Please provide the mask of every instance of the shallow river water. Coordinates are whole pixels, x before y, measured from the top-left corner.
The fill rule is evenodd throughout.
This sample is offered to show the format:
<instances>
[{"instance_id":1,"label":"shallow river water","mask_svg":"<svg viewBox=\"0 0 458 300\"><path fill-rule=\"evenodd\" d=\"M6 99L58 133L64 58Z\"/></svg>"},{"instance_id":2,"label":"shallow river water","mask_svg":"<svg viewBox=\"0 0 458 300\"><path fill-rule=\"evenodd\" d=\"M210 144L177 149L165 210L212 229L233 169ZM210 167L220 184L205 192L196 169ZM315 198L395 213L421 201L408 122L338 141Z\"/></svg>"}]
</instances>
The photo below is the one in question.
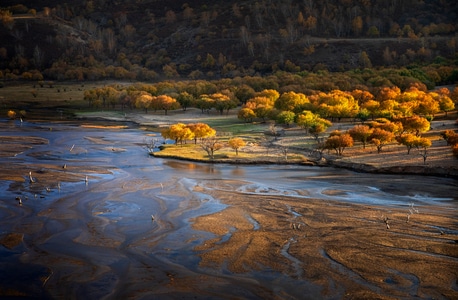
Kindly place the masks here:
<instances>
[{"instance_id":1,"label":"shallow river water","mask_svg":"<svg viewBox=\"0 0 458 300\"><path fill-rule=\"evenodd\" d=\"M227 298L258 298L251 288L254 284L268 286L277 293L289 294L291 298L313 288L302 282L289 282L271 270L248 276L237 275L198 267L199 258L192 249L212 237L210 233L192 230L191 225L192 218L216 212L225 208L225 204L207 194L196 191L195 187L204 186L208 189L231 190L235 186L226 182L238 181L236 190L244 193L343 201L385 206L401 207L437 205L456 211L458 196L456 181L446 178L360 174L348 170L290 165L270 165L252 166L203 164L154 158L149 155L143 144L149 133L135 128L122 129L90 128L72 124L3 122L0 136L33 136L48 139L50 144L37 145L13 157L0 157L0 164L17 164L24 169L24 182L0 180L0 235L15 233L23 235L23 241L11 249L0 245L0 291L44 298L79 299L123 298L158 299L194 298L196 290L174 290L170 283L172 276L215 278L213 291L200 291L198 299ZM49 183L49 187L39 190L28 179L28 171L37 177L50 166L64 166L69 173L73 168L81 180ZM234 289L224 289L224 295L218 291L218 282L223 280L233 285ZM83 170L94 166L108 170L107 174L93 172L85 174ZM18 205L16 197L21 197L23 205ZM254 228L258 225L252 220Z\"/></svg>"}]
</instances>

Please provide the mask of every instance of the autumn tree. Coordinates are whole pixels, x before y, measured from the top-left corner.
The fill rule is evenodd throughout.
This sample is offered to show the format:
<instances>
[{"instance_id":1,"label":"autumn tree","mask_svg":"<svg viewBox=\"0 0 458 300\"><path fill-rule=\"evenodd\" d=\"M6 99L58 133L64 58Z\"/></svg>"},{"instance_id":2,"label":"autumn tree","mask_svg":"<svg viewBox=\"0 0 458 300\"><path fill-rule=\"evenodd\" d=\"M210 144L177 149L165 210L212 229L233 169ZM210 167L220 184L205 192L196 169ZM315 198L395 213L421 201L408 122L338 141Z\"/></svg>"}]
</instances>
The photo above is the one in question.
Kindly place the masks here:
<instances>
[{"instance_id":1,"label":"autumn tree","mask_svg":"<svg viewBox=\"0 0 458 300\"><path fill-rule=\"evenodd\" d=\"M315 114L310 111L306 110L296 116L296 124L302 128L305 129L306 133L308 133L309 128L314 124L316 123L318 118L319 118L319 115Z\"/></svg>"},{"instance_id":2,"label":"autumn tree","mask_svg":"<svg viewBox=\"0 0 458 300\"><path fill-rule=\"evenodd\" d=\"M177 101L177 100L167 95L160 95L156 97L154 97L153 102L155 102L155 107L157 107L157 109L164 110L166 116L169 110L179 109L180 105Z\"/></svg>"},{"instance_id":3,"label":"autumn tree","mask_svg":"<svg viewBox=\"0 0 458 300\"><path fill-rule=\"evenodd\" d=\"M243 119L246 122L251 122L256 116L256 115L251 108L246 107L242 107L239 111L238 113L238 117L239 119Z\"/></svg>"},{"instance_id":4,"label":"autumn tree","mask_svg":"<svg viewBox=\"0 0 458 300\"><path fill-rule=\"evenodd\" d=\"M441 111L445 112L446 117L449 111L453 111L455 109L455 105L453 101L450 97L446 96L442 96L439 101L439 106Z\"/></svg>"},{"instance_id":5,"label":"autumn tree","mask_svg":"<svg viewBox=\"0 0 458 300\"><path fill-rule=\"evenodd\" d=\"M453 146L452 151L453 155L457 158L458 158L458 145L454 145L456 146Z\"/></svg>"},{"instance_id":6,"label":"autumn tree","mask_svg":"<svg viewBox=\"0 0 458 300\"><path fill-rule=\"evenodd\" d=\"M13 120L14 119L16 118L16 112L12 110L9 110L7 113L8 118Z\"/></svg>"},{"instance_id":7,"label":"autumn tree","mask_svg":"<svg viewBox=\"0 0 458 300\"><path fill-rule=\"evenodd\" d=\"M255 115L256 117L260 118L264 121L266 120L273 108L274 102L271 98L263 96L256 96L256 97L249 99L246 103L242 108L246 108L251 110Z\"/></svg>"},{"instance_id":8,"label":"autumn tree","mask_svg":"<svg viewBox=\"0 0 458 300\"><path fill-rule=\"evenodd\" d=\"M288 126L293 123L294 123L295 115L295 113L291 111L281 111L277 116L276 121L280 124L284 124Z\"/></svg>"},{"instance_id":9,"label":"autumn tree","mask_svg":"<svg viewBox=\"0 0 458 300\"><path fill-rule=\"evenodd\" d=\"M220 115L223 115L224 109L228 113L230 109L237 107L237 102L232 99L228 96L221 93L215 93L209 96L211 97L209 98L213 99L213 106L216 110L220 112Z\"/></svg>"},{"instance_id":10,"label":"autumn tree","mask_svg":"<svg viewBox=\"0 0 458 300\"><path fill-rule=\"evenodd\" d=\"M280 96L280 95L278 91L274 89L265 89L261 91L256 93L255 96L256 97L265 97L269 98L272 102L273 104Z\"/></svg>"},{"instance_id":11,"label":"autumn tree","mask_svg":"<svg viewBox=\"0 0 458 300\"><path fill-rule=\"evenodd\" d=\"M236 156L238 156L238 149L245 146L246 144L246 143L242 138L234 137L236 138L231 138L228 142L229 146L236 151Z\"/></svg>"},{"instance_id":12,"label":"autumn tree","mask_svg":"<svg viewBox=\"0 0 458 300\"><path fill-rule=\"evenodd\" d=\"M143 93L137 97L135 101L135 106L138 108L144 109L146 114L148 112L148 108L150 108L153 100L153 96L151 94L147 93Z\"/></svg>"},{"instance_id":13,"label":"autumn tree","mask_svg":"<svg viewBox=\"0 0 458 300\"><path fill-rule=\"evenodd\" d=\"M168 129L164 130L161 134L165 139L170 139L174 140L177 145L179 141L183 145L183 141L190 140L194 139L194 134L191 130L186 124L182 123L178 123L171 125Z\"/></svg>"},{"instance_id":14,"label":"autumn tree","mask_svg":"<svg viewBox=\"0 0 458 300\"><path fill-rule=\"evenodd\" d=\"M304 94L300 93L296 93L291 91L292 92L287 92L282 94L274 103L274 107L280 110L286 111L297 112L303 111L310 102L306 96Z\"/></svg>"},{"instance_id":15,"label":"autumn tree","mask_svg":"<svg viewBox=\"0 0 458 300\"><path fill-rule=\"evenodd\" d=\"M353 138L347 133L342 133L337 131L332 133L331 133L330 137L325 141L325 148L328 149L334 149L339 156L343 155L345 148L354 146L353 145Z\"/></svg>"},{"instance_id":16,"label":"autumn tree","mask_svg":"<svg viewBox=\"0 0 458 300\"><path fill-rule=\"evenodd\" d=\"M313 135L317 141L318 139L320 134L325 132L332 124L331 122L325 119L320 118L317 123L312 124L310 128L309 129L309 133Z\"/></svg>"},{"instance_id":17,"label":"autumn tree","mask_svg":"<svg viewBox=\"0 0 458 300\"><path fill-rule=\"evenodd\" d=\"M453 146L458 145L458 134L453 130L447 130L443 132L442 131L441 135L443 139L447 142L447 145L449 145Z\"/></svg>"},{"instance_id":18,"label":"autumn tree","mask_svg":"<svg viewBox=\"0 0 458 300\"><path fill-rule=\"evenodd\" d=\"M385 145L389 143L393 140L395 136L392 132L379 128L375 128L372 133L372 134L369 139L376 147L377 148L377 152L380 153Z\"/></svg>"},{"instance_id":19,"label":"autumn tree","mask_svg":"<svg viewBox=\"0 0 458 300\"><path fill-rule=\"evenodd\" d=\"M375 100L368 100L362 104L362 108L366 109L369 113L372 119L372 120L376 117L380 116L380 102Z\"/></svg>"},{"instance_id":20,"label":"autumn tree","mask_svg":"<svg viewBox=\"0 0 458 300\"><path fill-rule=\"evenodd\" d=\"M194 140L195 144L197 143L197 139L201 139L208 138L212 137L216 135L216 131L207 124L203 123L196 123L194 124L190 124L186 126L190 129L194 136Z\"/></svg>"},{"instance_id":21,"label":"autumn tree","mask_svg":"<svg viewBox=\"0 0 458 300\"><path fill-rule=\"evenodd\" d=\"M417 148L429 147L431 146L431 142L429 139L417 136L413 134L404 134L404 135L396 137L396 140L401 144L407 147L407 154L410 154L411 149L413 148Z\"/></svg>"},{"instance_id":22,"label":"autumn tree","mask_svg":"<svg viewBox=\"0 0 458 300\"><path fill-rule=\"evenodd\" d=\"M366 145L369 140L369 138L372 134L373 133L373 129L366 125L356 125L348 131L348 132L353 139L358 141L362 143L363 145L363 149L365 149Z\"/></svg>"},{"instance_id":23,"label":"autumn tree","mask_svg":"<svg viewBox=\"0 0 458 300\"><path fill-rule=\"evenodd\" d=\"M206 111L208 114L209 112L214 106L214 104L215 100L210 97L210 96L206 94L201 94L200 97L195 100L195 104L196 108L202 109L201 110L203 114Z\"/></svg>"},{"instance_id":24,"label":"autumn tree","mask_svg":"<svg viewBox=\"0 0 458 300\"><path fill-rule=\"evenodd\" d=\"M417 99L417 105L414 109L413 112L419 115L422 115L430 119L433 119L435 114L437 114L440 110L440 105L431 95L427 93L423 93L422 96Z\"/></svg>"},{"instance_id":25,"label":"autumn tree","mask_svg":"<svg viewBox=\"0 0 458 300\"><path fill-rule=\"evenodd\" d=\"M318 102L319 110L322 114L322 116L327 116L333 118L337 118L340 122L340 118L355 117L359 111L358 101L355 100L351 94L351 93L338 90L334 90L328 93L320 93L318 96Z\"/></svg>"},{"instance_id":26,"label":"autumn tree","mask_svg":"<svg viewBox=\"0 0 458 300\"><path fill-rule=\"evenodd\" d=\"M418 136L422 133L427 132L430 128L430 123L426 118L418 116L414 116L412 117L404 118L400 119L400 123L401 121L403 127L403 131L409 133L415 133L417 137Z\"/></svg>"}]
</instances>

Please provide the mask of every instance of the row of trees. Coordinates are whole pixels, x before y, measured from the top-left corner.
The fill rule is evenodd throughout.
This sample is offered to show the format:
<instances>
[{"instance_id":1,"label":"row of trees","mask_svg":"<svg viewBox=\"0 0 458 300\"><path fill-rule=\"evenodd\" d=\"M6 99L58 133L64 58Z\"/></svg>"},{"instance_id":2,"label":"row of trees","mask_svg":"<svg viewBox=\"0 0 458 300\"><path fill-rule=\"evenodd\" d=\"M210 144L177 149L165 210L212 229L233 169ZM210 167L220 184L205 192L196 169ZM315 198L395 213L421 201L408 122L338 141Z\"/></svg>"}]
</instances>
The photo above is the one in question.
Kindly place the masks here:
<instances>
[{"instance_id":1,"label":"row of trees","mask_svg":"<svg viewBox=\"0 0 458 300\"><path fill-rule=\"evenodd\" d=\"M418 115L423 116L431 120L439 112L447 113L455 109L455 104L458 99L458 87L451 91L447 87L428 92L426 85L417 82L413 83L403 91L397 86L388 86L369 89L364 87L347 91L338 89L327 91L306 89L306 93L294 91L296 86L287 86L292 90L280 93L277 89L261 89L269 81L263 80L257 81L253 78L245 78L244 82L236 80L173 82L161 82L154 84L115 85L84 91L84 97L90 106L95 107L121 106L122 109L129 108L151 109L168 111L180 107L185 110L189 107L196 107L207 113L213 108L221 114L242 104L242 108L239 112L239 118L249 122L255 119L265 121L269 119L288 125L295 122L300 126L311 127L310 122L322 121L316 118L339 120L343 118L357 118L364 121L381 117L390 119ZM259 89L258 93L252 86Z\"/></svg>"},{"instance_id":2,"label":"row of trees","mask_svg":"<svg viewBox=\"0 0 458 300\"><path fill-rule=\"evenodd\" d=\"M430 123L424 118L416 116L414 117L403 118L393 122L385 119L381 119L376 121L370 122L366 125L357 125L345 132L338 131L338 130L331 132L328 138L323 142L318 144L319 151L328 150L335 150L337 155L342 155L345 149L349 147L353 147L355 141L361 143L364 150L369 142L377 148L379 154L385 145L389 144L395 141L399 144L404 145L407 149L407 154L410 154L412 148L418 149L423 158L426 163L427 155L427 150L432 144L431 140L421 135L430 129ZM458 158L458 134L453 130L446 130L441 135L452 148L453 155Z\"/></svg>"},{"instance_id":3,"label":"row of trees","mask_svg":"<svg viewBox=\"0 0 458 300\"><path fill-rule=\"evenodd\" d=\"M320 124L324 126L328 124L325 119L338 120L345 118L357 118L364 121L381 117L391 119L405 118L419 115L431 120L441 111L446 113L455 109L455 103L452 99L450 90L445 88L434 91L423 91L414 86L403 92L398 88L382 88L374 95L368 91L354 90L349 92L337 90L327 92L315 92L307 96L301 93L292 92L279 93L275 90L265 90L257 93L244 104L239 112L238 117L247 121L251 121L255 118L264 120L272 119L280 123L288 125L295 123L307 130Z\"/></svg>"},{"instance_id":4,"label":"row of trees","mask_svg":"<svg viewBox=\"0 0 458 300\"><path fill-rule=\"evenodd\" d=\"M185 123L177 123L172 125L161 133L162 137L165 139L170 139L175 141L175 144L182 144L189 140L194 140L194 144L200 143L202 149L207 152L208 156L212 159L214 158L214 153L224 147L224 144L216 136L216 131L207 124L203 123L183 124ZM227 145L235 150L237 156L240 148L245 146L246 144L243 138L235 137L228 140Z\"/></svg>"}]
</instances>

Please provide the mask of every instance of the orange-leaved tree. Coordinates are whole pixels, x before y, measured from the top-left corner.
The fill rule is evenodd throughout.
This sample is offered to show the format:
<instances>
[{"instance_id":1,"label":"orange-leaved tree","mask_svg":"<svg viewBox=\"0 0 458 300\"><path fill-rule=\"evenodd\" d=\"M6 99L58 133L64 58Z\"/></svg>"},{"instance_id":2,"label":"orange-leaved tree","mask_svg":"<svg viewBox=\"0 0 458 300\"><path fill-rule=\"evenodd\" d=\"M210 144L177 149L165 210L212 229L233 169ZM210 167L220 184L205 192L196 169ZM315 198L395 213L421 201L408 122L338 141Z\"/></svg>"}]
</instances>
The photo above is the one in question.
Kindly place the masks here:
<instances>
[{"instance_id":1,"label":"orange-leaved tree","mask_svg":"<svg viewBox=\"0 0 458 300\"><path fill-rule=\"evenodd\" d=\"M389 143L393 140L395 136L392 132L379 128L375 128L373 131L372 135L370 136L370 140L376 147L379 154L382 150L383 146L384 146Z\"/></svg>"},{"instance_id":2,"label":"orange-leaved tree","mask_svg":"<svg viewBox=\"0 0 458 300\"><path fill-rule=\"evenodd\" d=\"M419 116L413 116L411 117L403 118L399 120L402 124L403 130L403 132L411 133L415 133L416 136L420 136L420 134L429 131L430 127L430 123L426 118Z\"/></svg>"},{"instance_id":3,"label":"orange-leaved tree","mask_svg":"<svg viewBox=\"0 0 458 300\"><path fill-rule=\"evenodd\" d=\"M236 151L236 156L238 156L238 152L239 148L243 147L247 144L246 143L242 138L234 137L236 138L231 138L228 142L229 146Z\"/></svg>"},{"instance_id":4,"label":"orange-leaved tree","mask_svg":"<svg viewBox=\"0 0 458 300\"><path fill-rule=\"evenodd\" d=\"M366 125L356 125L348 131L348 132L353 139L358 141L362 143L363 145L363 149L365 149L366 145L369 140L369 138L372 134L374 129Z\"/></svg>"},{"instance_id":5,"label":"orange-leaved tree","mask_svg":"<svg viewBox=\"0 0 458 300\"><path fill-rule=\"evenodd\" d=\"M325 142L325 148L328 149L333 149L335 150L337 155L341 156L342 155L344 150L348 147L352 147L353 145L353 138L347 133L342 133L339 131L333 131L330 135L330 136Z\"/></svg>"},{"instance_id":6,"label":"orange-leaved tree","mask_svg":"<svg viewBox=\"0 0 458 300\"><path fill-rule=\"evenodd\" d=\"M157 108L165 111L165 115L167 115L167 111L177 109L181 106L180 105L177 101L177 100L167 95L159 95L153 99L154 104L155 102L155 107L157 107Z\"/></svg>"},{"instance_id":7,"label":"orange-leaved tree","mask_svg":"<svg viewBox=\"0 0 458 300\"><path fill-rule=\"evenodd\" d=\"M431 142L429 139L417 136L413 134L409 133L401 136L396 137L396 140L401 144L407 147L407 154L410 154L410 150L415 147L415 148L419 149L420 148L426 148L431 146Z\"/></svg>"}]
</instances>

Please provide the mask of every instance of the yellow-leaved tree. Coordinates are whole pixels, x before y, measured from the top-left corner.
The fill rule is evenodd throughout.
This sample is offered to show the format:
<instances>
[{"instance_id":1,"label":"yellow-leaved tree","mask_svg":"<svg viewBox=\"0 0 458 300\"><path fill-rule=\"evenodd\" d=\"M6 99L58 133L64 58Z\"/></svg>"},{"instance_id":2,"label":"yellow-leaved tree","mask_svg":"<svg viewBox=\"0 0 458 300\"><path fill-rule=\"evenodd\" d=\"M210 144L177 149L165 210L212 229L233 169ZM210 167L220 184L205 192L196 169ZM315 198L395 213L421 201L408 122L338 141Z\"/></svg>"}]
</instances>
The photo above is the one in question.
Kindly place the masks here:
<instances>
[{"instance_id":1,"label":"yellow-leaved tree","mask_svg":"<svg viewBox=\"0 0 458 300\"><path fill-rule=\"evenodd\" d=\"M231 138L228 142L229 146L236 151L236 156L238 156L238 152L239 148L243 147L247 144L246 143L242 138L236 137L235 138Z\"/></svg>"}]
</instances>

